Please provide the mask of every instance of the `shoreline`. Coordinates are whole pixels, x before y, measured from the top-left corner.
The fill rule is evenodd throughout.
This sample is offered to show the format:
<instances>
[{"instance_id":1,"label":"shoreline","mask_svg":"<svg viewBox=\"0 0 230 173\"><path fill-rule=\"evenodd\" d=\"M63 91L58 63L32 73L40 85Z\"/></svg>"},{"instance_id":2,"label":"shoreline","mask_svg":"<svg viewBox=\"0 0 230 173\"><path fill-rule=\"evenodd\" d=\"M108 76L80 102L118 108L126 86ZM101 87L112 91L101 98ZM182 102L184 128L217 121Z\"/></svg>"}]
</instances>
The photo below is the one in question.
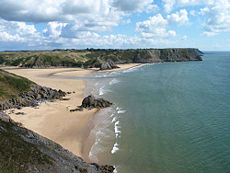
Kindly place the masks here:
<instances>
[{"instance_id":1,"label":"shoreline","mask_svg":"<svg viewBox=\"0 0 230 173\"><path fill-rule=\"evenodd\" d=\"M66 92L73 92L65 97L69 100L56 100L53 102L46 102L40 103L37 108L26 107L19 110L13 109L14 113L10 110L6 111L14 121L22 123L24 127L29 129L61 145L66 149L78 156L82 157L86 161L90 161L89 157L89 153L86 153L82 150L85 150L83 146L90 133L93 128L90 124L92 125L93 117L98 111L97 109L89 110L85 110L81 112L69 112L69 110L74 108L80 105L84 97L84 92L86 88L86 81L81 79L76 79L64 78L67 77L83 77L89 75L90 73L97 72L95 69L67 68L38 69L22 69L19 68L15 69L7 69L6 71L25 77L29 79L42 86L50 87L54 89L60 89ZM128 69L137 66L141 64L124 64L120 65L119 64L120 68L116 69L101 71L104 72L109 72ZM18 112L23 112L25 115L17 115Z\"/></svg>"}]
</instances>

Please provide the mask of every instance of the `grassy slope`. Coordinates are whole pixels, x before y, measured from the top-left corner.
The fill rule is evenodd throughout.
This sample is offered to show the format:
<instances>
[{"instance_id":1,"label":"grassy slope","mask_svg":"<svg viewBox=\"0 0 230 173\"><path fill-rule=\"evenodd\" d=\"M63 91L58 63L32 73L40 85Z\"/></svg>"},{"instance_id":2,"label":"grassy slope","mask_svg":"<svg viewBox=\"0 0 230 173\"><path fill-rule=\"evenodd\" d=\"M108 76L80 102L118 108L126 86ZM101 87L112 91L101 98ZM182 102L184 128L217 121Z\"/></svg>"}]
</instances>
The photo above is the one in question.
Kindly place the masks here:
<instances>
[{"instance_id":1,"label":"grassy slope","mask_svg":"<svg viewBox=\"0 0 230 173\"><path fill-rule=\"evenodd\" d=\"M42 66L65 66L69 67L82 66L80 65L89 59L85 56L85 55L90 52L84 51L30 51L26 52L0 52L0 64L5 65L21 66L25 67Z\"/></svg>"},{"instance_id":2,"label":"grassy slope","mask_svg":"<svg viewBox=\"0 0 230 173\"><path fill-rule=\"evenodd\" d=\"M117 50L109 49L87 49L85 50L73 50L39 51L32 51L10 52L0 52L0 65L7 65L27 67L46 67L53 66L76 67L80 67L83 65L86 67L99 67L101 63L98 63L97 58L99 58L103 61L110 59L118 63L127 63L134 62L135 57L139 54L142 58L147 59L151 58L148 53L148 50L159 50L161 53L161 59L167 61L168 55L173 54L169 52L172 49L131 49L123 50L115 49ZM178 54L186 57L194 54L194 50L183 48L176 50L180 53Z\"/></svg>"},{"instance_id":3,"label":"grassy slope","mask_svg":"<svg viewBox=\"0 0 230 173\"><path fill-rule=\"evenodd\" d=\"M114 50L94 49L92 50L71 50L63 51L65 50L53 51L24 51L18 52L0 52L0 65L11 66L34 67L43 67L54 66L77 67L81 67L82 65L86 66L91 65L95 66L99 66L98 62L96 62L96 58L100 58L101 60L105 60L110 59L116 62L122 61L127 62L131 62L134 56L135 56L136 50Z\"/></svg>"},{"instance_id":4,"label":"grassy slope","mask_svg":"<svg viewBox=\"0 0 230 173\"><path fill-rule=\"evenodd\" d=\"M27 142L22 139L14 128L16 126L11 123L6 123L2 121L0 121L0 127L3 129L0 129L0 160L0 173L21 173L25 172L28 168L28 166L35 165L43 165L45 164L52 165L52 159L48 156L42 153L41 152L35 145Z\"/></svg>"},{"instance_id":5,"label":"grassy slope","mask_svg":"<svg viewBox=\"0 0 230 173\"><path fill-rule=\"evenodd\" d=\"M12 98L17 97L19 93L26 91L28 91L30 88L31 84L33 84L33 82L23 77L18 76L7 72L2 70L0 70L0 101L4 101L4 100Z\"/></svg>"}]
</instances>

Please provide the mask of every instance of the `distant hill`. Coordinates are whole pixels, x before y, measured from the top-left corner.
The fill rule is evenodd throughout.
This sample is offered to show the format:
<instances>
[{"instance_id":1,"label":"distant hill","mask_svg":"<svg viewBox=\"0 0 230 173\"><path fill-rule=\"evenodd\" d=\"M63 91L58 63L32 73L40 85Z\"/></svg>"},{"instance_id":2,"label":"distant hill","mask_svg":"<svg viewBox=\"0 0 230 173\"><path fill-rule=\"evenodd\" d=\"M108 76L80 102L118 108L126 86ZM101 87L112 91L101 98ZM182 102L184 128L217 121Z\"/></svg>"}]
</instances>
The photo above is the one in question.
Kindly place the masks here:
<instances>
[{"instance_id":1,"label":"distant hill","mask_svg":"<svg viewBox=\"0 0 230 173\"><path fill-rule=\"evenodd\" d=\"M174 48L170 49L128 49L124 50L116 49L97 49L75 50L74 49L68 50L61 50L59 49L51 51L30 51L8 52L0 52L0 64L6 66L15 66L33 68L61 67L82 67L87 68L96 67L100 67L109 60L117 64L130 63L151 63L162 62L198 61L202 60L201 56L202 52L197 49L189 48Z\"/></svg>"}]
</instances>

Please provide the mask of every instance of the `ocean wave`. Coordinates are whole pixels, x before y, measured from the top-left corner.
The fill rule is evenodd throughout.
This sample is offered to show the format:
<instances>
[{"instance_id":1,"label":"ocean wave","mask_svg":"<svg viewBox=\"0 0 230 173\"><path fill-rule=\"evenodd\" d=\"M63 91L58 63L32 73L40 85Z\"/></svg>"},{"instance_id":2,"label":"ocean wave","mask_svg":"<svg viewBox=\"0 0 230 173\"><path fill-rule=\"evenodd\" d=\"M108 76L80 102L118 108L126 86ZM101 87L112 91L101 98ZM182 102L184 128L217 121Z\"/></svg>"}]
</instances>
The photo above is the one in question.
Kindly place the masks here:
<instances>
[{"instance_id":1,"label":"ocean wave","mask_svg":"<svg viewBox=\"0 0 230 173\"><path fill-rule=\"evenodd\" d=\"M104 90L102 86L100 89L99 87L99 96L103 95L105 91Z\"/></svg>"},{"instance_id":2,"label":"ocean wave","mask_svg":"<svg viewBox=\"0 0 230 173\"><path fill-rule=\"evenodd\" d=\"M124 110L119 107L117 107L116 110L118 114L121 114L126 112L126 110Z\"/></svg>"},{"instance_id":3,"label":"ocean wave","mask_svg":"<svg viewBox=\"0 0 230 173\"><path fill-rule=\"evenodd\" d=\"M116 121L114 125L114 129L116 137L117 138L120 136L121 132L120 128L121 128L119 125L119 121Z\"/></svg>"},{"instance_id":4,"label":"ocean wave","mask_svg":"<svg viewBox=\"0 0 230 173\"><path fill-rule=\"evenodd\" d=\"M116 143L115 143L111 151L112 154L116 153L119 149L119 145Z\"/></svg>"},{"instance_id":5,"label":"ocean wave","mask_svg":"<svg viewBox=\"0 0 230 173\"><path fill-rule=\"evenodd\" d=\"M108 152L112 149L110 148L113 144L109 147L108 146L105 142L105 141L112 140L112 142L115 138L114 129L114 122L112 122L112 119L115 118L115 110L111 108L107 108L98 112L96 116L94 116L93 121L93 126L94 126L90 133L89 138L89 139L93 139L94 142L91 147L89 151L89 157L92 163L93 162L98 162L99 159L98 156L106 151L108 151ZM118 127L116 133L121 133L118 131L120 131ZM109 113L109 117L108 115Z\"/></svg>"},{"instance_id":6,"label":"ocean wave","mask_svg":"<svg viewBox=\"0 0 230 173\"><path fill-rule=\"evenodd\" d=\"M114 78L115 79L112 79L109 83L109 85L111 85L121 82L119 80Z\"/></svg>"},{"instance_id":7,"label":"ocean wave","mask_svg":"<svg viewBox=\"0 0 230 173\"><path fill-rule=\"evenodd\" d=\"M135 66L130 68L117 71L109 72L104 72L98 73L93 77L98 78L109 78L118 76L123 73L127 73L135 71L144 66L148 64L140 64L142 65Z\"/></svg>"},{"instance_id":8,"label":"ocean wave","mask_svg":"<svg viewBox=\"0 0 230 173\"><path fill-rule=\"evenodd\" d=\"M114 169L113 173L118 173L117 168L118 167L114 165L115 169Z\"/></svg>"},{"instance_id":9,"label":"ocean wave","mask_svg":"<svg viewBox=\"0 0 230 173\"><path fill-rule=\"evenodd\" d=\"M135 71L142 67L148 65L146 64L142 64L140 65L139 65L129 68L125 70L122 70L123 73L126 73Z\"/></svg>"},{"instance_id":10,"label":"ocean wave","mask_svg":"<svg viewBox=\"0 0 230 173\"><path fill-rule=\"evenodd\" d=\"M108 92L112 92L108 89L105 89L105 87L101 87L98 92L98 95L101 96ZM97 95L97 94L96 93L96 95Z\"/></svg>"},{"instance_id":11,"label":"ocean wave","mask_svg":"<svg viewBox=\"0 0 230 173\"><path fill-rule=\"evenodd\" d=\"M113 123L118 119L115 117L113 117L112 122Z\"/></svg>"},{"instance_id":12,"label":"ocean wave","mask_svg":"<svg viewBox=\"0 0 230 173\"><path fill-rule=\"evenodd\" d=\"M117 72L106 72L98 73L93 77L98 78L107 78L116 76L122 72L118 71L115 71Z\"/></svg>"}]
</instances>

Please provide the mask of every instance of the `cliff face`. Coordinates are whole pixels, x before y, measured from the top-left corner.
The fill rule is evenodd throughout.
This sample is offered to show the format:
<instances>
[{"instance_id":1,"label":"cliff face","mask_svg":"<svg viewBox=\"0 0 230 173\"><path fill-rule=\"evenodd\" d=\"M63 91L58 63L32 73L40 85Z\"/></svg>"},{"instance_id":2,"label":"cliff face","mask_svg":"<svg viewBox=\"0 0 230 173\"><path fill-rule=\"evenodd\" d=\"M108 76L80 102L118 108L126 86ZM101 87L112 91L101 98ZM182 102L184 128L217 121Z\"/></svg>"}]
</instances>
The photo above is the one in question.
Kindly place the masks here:
<instances>
[{"instance_id":1,"label":"cliff face","mask_svg":"<svg viewBox=\"0 0 230 173\"><path fill-rule=\"evenodd\" d=\"M4 110L12 108L16 108L20 109L22 107L31 106L33 107L38 105L38 102L49 100L62 99L66 94L66 93L60 90L56 90L51 88L45 87L40 86L29 80L20 76L10 73L7 72L3 70L0 70L0 110Z\"/></svg>"},{"instance_id":2,"label":"cliff face","mask_svg":"<svg viewBox=\"0 0 230 173\"><path fill-rule=\"evenodd\" d=\"M134 57L133 62L144 63L149 63L166 62L175 62L198 61L202 61L201 55L203 54L197 49L158 49L154 50L154 49L152 50L139 50L137 51L135 56Z\"/></svg>"},{"instance_id":3,"label":"cliff face","mask_svg":"<svg viewBox=\"0 0 230 173\"><path fill-rule=\"evenodd\" d=\"M19 108L27 106L37 106L39 102L47 100L61 99L67 94L59 89L59 91L49 88L40 86L25 78L0 70L0 173L22 173L26 172L65 173L109 173L113 172L113 166L101 166L84 162L81 158L76 156L52 141L37 134L27 129L20 127L20 124L13 122L8 115L2 112L2 110L13 108Z\"/></svg>"},{"instance_id":4,"label":"cliff face","mask_svg":"<svg viewBox=\"0 0 230 173\"><path fill-rule=\"evenodd\" d=\"M115 49L98 49L76 50L66 50L44 51L38 51L34 52L30 51L24 52L0 52L0 65L10 65L23 67L36 68L41 68L62 66L63 67L83 67L87 68L96 67L103 69L108 69L104 67L116 66L114 62L117 64L122 63L131 63L135 62L142 63L149 63L183 61L201 61L202 59L201 57L202 53L198 49L186 48L176 48L172 49L129 49L125 50Z\"/></svg>"},{"instance_id":5,"label":"cliff face","mask_svg":"<svg viewBox=\"0 0 230 173\"><path fill-rule=\"evenodd\" d=\"M2 112L0 112L0 162L0 172L4 173L33 172L39 172L54 173L52 172L61 173L112 173L114 169L112 166L100 166L94 163L87 163L80 158L71 153L52 141L37 134L27 129L21 127L10 119L8 115L7 115Z\"/></svg>"}]
</instances>

